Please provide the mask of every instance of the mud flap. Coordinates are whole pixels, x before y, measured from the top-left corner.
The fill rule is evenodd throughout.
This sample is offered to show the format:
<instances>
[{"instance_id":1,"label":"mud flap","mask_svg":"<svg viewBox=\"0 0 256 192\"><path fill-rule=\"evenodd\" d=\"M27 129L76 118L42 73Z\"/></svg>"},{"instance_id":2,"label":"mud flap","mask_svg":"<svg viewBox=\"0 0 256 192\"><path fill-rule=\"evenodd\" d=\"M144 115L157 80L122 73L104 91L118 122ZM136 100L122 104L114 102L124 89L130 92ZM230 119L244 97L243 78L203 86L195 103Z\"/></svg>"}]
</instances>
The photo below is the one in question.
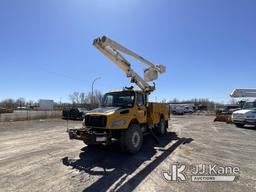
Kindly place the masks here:
<instances>
[{"instance_id":1,"label":"mud flap","mask_svg":"<svg viewBox=\"0 0 256 192\"><path fill-rule=\"evenodd\" d=\"M77 131L79 130L75 129L68 129L67 131L69 135L69 139L73 140L71 139L77 139L78 138Z\"/></svg>"}]
</instances>

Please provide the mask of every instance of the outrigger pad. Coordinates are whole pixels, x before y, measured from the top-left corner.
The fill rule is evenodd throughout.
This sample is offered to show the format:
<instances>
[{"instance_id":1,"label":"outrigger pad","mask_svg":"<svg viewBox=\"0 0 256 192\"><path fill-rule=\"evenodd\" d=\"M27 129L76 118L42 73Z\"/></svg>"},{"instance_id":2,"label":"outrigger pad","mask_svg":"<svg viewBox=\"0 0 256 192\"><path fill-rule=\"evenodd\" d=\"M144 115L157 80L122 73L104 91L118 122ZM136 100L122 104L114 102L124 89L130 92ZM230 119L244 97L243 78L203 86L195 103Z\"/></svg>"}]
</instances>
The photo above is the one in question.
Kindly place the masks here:
<instances>
[{"instance_id":1,"label":"outrigger pad","mask_svg":"<svg viewBox=\"0 0 256 192\"><path fill-rule=\"evenodd\" d=\"M69 138L72 139L76 139L77 135L77 129L69 129L68 132L69 134Z\"/></svg>"}]
</instances>

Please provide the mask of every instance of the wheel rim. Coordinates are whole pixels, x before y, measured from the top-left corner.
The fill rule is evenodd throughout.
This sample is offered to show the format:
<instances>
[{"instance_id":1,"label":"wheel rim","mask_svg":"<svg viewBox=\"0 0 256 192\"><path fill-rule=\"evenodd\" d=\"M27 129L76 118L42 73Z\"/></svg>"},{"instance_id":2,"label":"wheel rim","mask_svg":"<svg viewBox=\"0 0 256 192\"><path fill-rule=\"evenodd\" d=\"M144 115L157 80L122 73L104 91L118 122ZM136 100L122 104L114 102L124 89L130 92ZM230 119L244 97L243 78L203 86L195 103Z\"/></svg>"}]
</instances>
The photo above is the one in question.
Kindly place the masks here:
<instances>
[{"instance_id":1,"label":"wheel rim","mask_svg":"<svg viewBox=\"0 0 256 192\"><path fill-rule=\"evenodd\" d=\"M139 146L140 140L140 136L138 132L134 132L133 136L132 137L132 142L134 147L137 148Z\"/></svg>"}]
</instances>

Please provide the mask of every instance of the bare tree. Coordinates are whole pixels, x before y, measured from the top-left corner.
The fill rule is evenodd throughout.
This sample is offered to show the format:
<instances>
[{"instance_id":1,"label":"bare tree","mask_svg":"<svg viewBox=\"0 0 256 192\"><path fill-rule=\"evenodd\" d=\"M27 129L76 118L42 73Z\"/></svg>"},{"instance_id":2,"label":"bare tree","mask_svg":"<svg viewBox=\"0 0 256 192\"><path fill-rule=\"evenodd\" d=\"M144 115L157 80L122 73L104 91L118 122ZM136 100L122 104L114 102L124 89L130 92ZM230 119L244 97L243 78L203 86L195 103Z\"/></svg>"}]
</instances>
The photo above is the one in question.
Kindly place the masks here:
<instances>
[{"instance_id":1,"label":"bare tree","mask_svg":"<svg viewBox=\"0 0 256 192\"><path fill-rule=\"evenodd\" d=\"M24 107L26 105L26 101L25 98L20 97L20 98L17 99L15 103L16 105L16 107Z\"/></svg>"},{"instance_id":2,"label":"bare tree","mask_svg":"<svg viewBox=\"0 0 256 192\"><path fill-rule=\"evenodd\" d=\"M69 95L69 97L72 103L75 104L79 104L80 103L79 94L80 96L79 92L74 92L74 93Z\"/></svg>"},{"instance_id":3,"label":"bare tree","mask_svg":"<svg viewBox=\"0 0 256 192\"><path fill-rule=\"evenodd\" d=\"M102 93L100 91L96 90L95 90L92 98L92 93L90 92L86 93L82 92L74 92L74 93L69 95L69 98L73 105L76 104L80 104L78 105L85 104L91 104L95 107L96 107L100 104L103 97Z\"/></svg>"},{"instance_id":4,"label":"bare tree","mask_svg":"<svg viewBox=\"0 0 256 192\"><path fill-rule=\"evenodd\" d=\"M179 100L176 98L174 98L174 99L169 102L171 103L179 103Z\"/></svg>"},{"instance_id":5,"label":"bare tree","mask_svg":"<svg viewBox=\"0 0 256 192\"><path fill-rule=\"evenodd\" d=\"M16 107L15 102L14 100L9 98L10 99L6 99L1 102L1 107L7 108L10 109L14 109Z\"/></svg>"},{"instance_id":6,"label":"bare tree","mask_svg":"<svg viewBox=\"0 0 256 192\"><path fill-rule=\"evenodd\" d=\"M167 99L163 98L161 102L162 103L167 103Z\"/></svg>"},{"instance_id":7,"label":"bare tree","mask_svg":"<svg viewBox=\"0 0 256 192\"><path fill-rule=\"evenodd\" d=\"M100 104L102 100L103 96L101 92L97 90L95 90L93 96L94 94L94 99L97 104Z\"/></svg>"},{"instance_id":8,"label":"bare tree","mask_svg":"<svg viewBox=\"0 0 256 192\"><path fill-rule=\"evenodd\" d=\"M86 99L85 98L86 96L84 92L81 92L79 95L80 103L83 104L84 104Z\"/></svg>"}]
</instances>

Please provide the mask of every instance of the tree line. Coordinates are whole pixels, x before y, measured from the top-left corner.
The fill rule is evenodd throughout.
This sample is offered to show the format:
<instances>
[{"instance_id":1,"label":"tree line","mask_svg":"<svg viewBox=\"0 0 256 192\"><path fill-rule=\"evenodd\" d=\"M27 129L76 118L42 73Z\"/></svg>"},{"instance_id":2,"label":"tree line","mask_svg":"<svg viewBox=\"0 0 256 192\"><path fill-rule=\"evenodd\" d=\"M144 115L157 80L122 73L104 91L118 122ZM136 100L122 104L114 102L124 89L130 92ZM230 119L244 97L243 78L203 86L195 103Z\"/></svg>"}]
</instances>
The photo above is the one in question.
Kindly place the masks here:
<instances>
[{"instance_id":1,"label":"tree line","mask_svg":"<svg viewBox=\"0 0 256 192\"><path fill-rule=\"evenodd\" d=\"M69 102L54 102L54 109L60 110L65 108L76 107L93 108L98 107L101 102L103 95L100 91L96 90L93 93L89 92L78 92L76 91L69 95ZM0 108L13 109L11 110L16 109L20 107L25 107L29 109L33 109L37 107L38 105L38 101L28 100L22 97L19 98L15 100L10 98L0 101Z\"/></svg>"},{"instance_id":2,"label":"tree line","mask_svg":"<svg viewBox=\"0 0 256 192\"><path fill-rule=\"evenodd\" d=\"M91 109L99 106L102 100L103 96L103 95L100 91L96 90L95 90L92 95L92 92L80 92L76 91L69 95L69 100L70 102L61 103L61 101L59 102L54 102L54 109L61 110L65 108L76 107L82 107ZM196 106L206 106L207 110L213 111L215 109L223 106L223 104L216 102L208 100L210 99L202 98L197 98L186 100L180 100L176 98L173 99L168 101L165 99L161 101L164 103L192 103ZM38 102L37 101L29 100L24 99L26 98L21 97L17 99L16 100L8 98L1 101L0 102L0 107L10 109L16 109L19 107L23 107L32 108L37 106ZM236 103L233 100L229 102L232 103Z\"/></svg>"},{"instance_id":3,"label":"tree line","mask_svg":"<svg viewBox=\"0 0 256 192\"><path fill-rule=\"evenodd\" d=\"M92 95L92 92L86 92L88 93L82 92L77 92L77 91L72 93L72 94L69 95L69 100L70 100L72 104L85 104L94 103L98 104L101 103L103 96L103 95L100 91L96 90L95 90Z\"/></svg>"},{"instance_id":4,"label":"tree line","mask_svg":"<svg viewBox=\"0 0 256 192\"><path fill-rule=\"evenodd\" d=\"M10 109L15 109L19 107L32 106L35 102L31 100L27 101L26 100L25 98L21 97L15 100L10 98L2 100L1 102L0 100L0 107Z\"/></svg>"}]
</instances>

